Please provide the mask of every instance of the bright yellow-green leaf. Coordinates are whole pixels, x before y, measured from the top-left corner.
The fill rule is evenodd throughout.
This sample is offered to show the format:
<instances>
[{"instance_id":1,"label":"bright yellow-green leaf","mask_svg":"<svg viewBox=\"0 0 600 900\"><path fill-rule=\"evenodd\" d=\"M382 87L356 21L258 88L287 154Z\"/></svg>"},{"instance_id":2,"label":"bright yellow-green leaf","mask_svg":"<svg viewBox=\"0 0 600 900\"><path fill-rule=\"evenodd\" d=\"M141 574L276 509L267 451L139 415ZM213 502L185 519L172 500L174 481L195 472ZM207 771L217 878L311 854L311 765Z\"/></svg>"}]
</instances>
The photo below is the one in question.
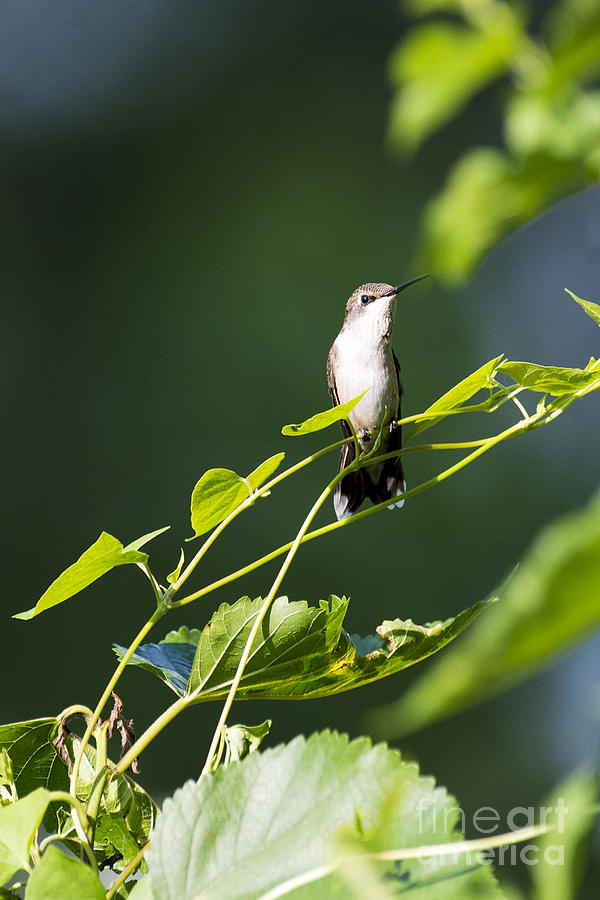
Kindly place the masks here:
<instances>
[{"instance_id":1,"label":"bright yellow-green leaf","mask_svg":"<svg viewBox=\"0 0 600 900\"><path fill-rule=\"evenodd\" d=\"M50 845L29 880L26 891L26 900L86 900L104 900L105 892L97 874L87 865L76 859L69 858L59 851L54 845Z\"/></svg>"},{"instance_id":2,"label":"bright yellow-green leaf","mask_svg":"<svg viewBox=\"0 0 600 900\"><path fill-rule=\"evenodd\" d=\"M281 452L271 457L259 465L253 472L249 474L247 479L253 490L257 490L277 469L285 457L285 453Z\"/></svg>"},{"instance_id":3,"label":"bright yellow-green leaf","mask_svg":"<svg viewBox=\"0 0 600 900\"><path fill-rule=\"evenodd\" d=\"M568 293L596 323L600 326L600 305L580 298L568 289L564 289Z\"/></svg>"},{"instance_id":4,"label":"bright yellow-green leaf","mask_svg":"<svg viewBox=\"0 0 600 900\"><path fill-rule=\"evenodd\" d=\"M183 548L181 547L179 561L174 571L167 575L167 582L171 584L175 583L179 577L185 560L185 556Z\"/></svg>"},{"instance_id":5,"label":"bright yellow-green leaf","mask_svg":"<svg viewBox=\"0 0 600 900\"><path fill-rule=\"evenodd\" d=\"M352 410L367 392L364 392L343 404L337 405L330 409L316 414L302 423L286 425L282 429L282 435L289 436L303 435L319 431L347 417Z\"/></svg>"},{"instance_id":6,"label":"bright yellow-green leaf","mask_svg":"<svg viewBox=\"0 0 600 900\"><path fill-rule=\"evenodd\" d=\"M519 385L530 390L559 396L573 394L597 382L600 388L600 372L587 371L583 369L539 365L527 362L505 361L499 366L499 370L508 375Z\"/></svg>"},{"instance_id":7,"label":"bright yellow-green leaf","mask_svg":"<svg viewBox=\"0 0 600 900\"><path fill-rule=\"evenodd\" d=\"M502 4L496 4L494 23L484 31L461 26L445 21L439 21L419 26L413 29L399 47L392 59L391 70L392 79L399 89L392 108L390 125L392 140L401 148L414 149L430 134L454 115L478 91L504 70L513 53L521 33L520 26L513 12Z\"/></svg>"},{"instance_id":8,"label":"bright yellow-green leaf","mask_svg":"<svg viewBox=\"0 0 600 900\"><path fill-rule=\"evenodd\" d=\"M32 609L18 614L12 617L27 620L75 595L91 584L107 572L120 565L147 562L149 556L134 549L126 549L116 538L103 531L96 542L82 554L76 562L65 570L50 586ZM151 535L146 535L145 539L150 539Z\"/></svg>"},{"instance_id":9,"label":"bright yellow-green leaf","mask_svg":"<svg viewBox=\"0 0 600 900\"><path fill-rule=\"evenodd\" d=\"M0 807L0 885L4 884L11 879L14 873L29 866L30 849L33 838L41 822L48 803L49 794L45 789L39 788L10 806Z\"/></svg>"},{"instance_id":10,"label":"bright yellow-green leaf","mask_svg":"<svg viewBox=\"0 0 600 900\"><path fill-rule=\"evenodd\" d=\"M503 358L502 354L480 367L448 391L424 411L422 419L416 421L407 436L407 440L411 437L435 424L451 411L459 407L480 391L493 388L496 384L495 375Z\"/></svg>"},{"instance_id":11,"label":"bright yellow-green leaf","mask_svg":"<svg viewBox=\"0 0 600 900\"><path fill-rule=\"evenodd\" d=\"M247 480L241 477L231 470L222 468L217 468L206 471L195 486L191 498L191 522L195 537L207 532L222 521L244 501L250 497L251 489Z\"/></svg>"}]
</instances>

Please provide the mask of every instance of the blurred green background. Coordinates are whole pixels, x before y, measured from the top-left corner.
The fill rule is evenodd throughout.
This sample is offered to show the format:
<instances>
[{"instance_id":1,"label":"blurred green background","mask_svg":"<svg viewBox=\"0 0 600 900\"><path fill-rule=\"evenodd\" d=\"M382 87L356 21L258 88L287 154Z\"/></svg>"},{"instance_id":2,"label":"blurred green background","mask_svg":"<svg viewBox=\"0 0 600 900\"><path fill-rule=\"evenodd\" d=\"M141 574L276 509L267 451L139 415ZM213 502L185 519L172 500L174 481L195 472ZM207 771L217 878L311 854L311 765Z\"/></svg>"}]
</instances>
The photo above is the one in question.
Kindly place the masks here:
<instances>
[{"instance_id":1,"label":"blurred green background","mask_svg":"<svg viewBox=\"0 0 600 900\"><path fill-rule=\"evenodd\" d=\"M318 438L281 438L280 427L328 406L324 366L350 291L365 281L397 282L414 274L415 222L464 143L494 142L496 92L486 92L407 163L385 147L391 96L386 66L407 22L396 2L326 4L309 1L144 2L127 4L5 4L0 41L4 333L5 591L2 722L52 714L77 701L93 706L114 666L111 642L128 643L154 602L142 574L134 568L117 570L68 603L26 624L9 616L32 605L55 577L106 529L124 542L168 523L174 528L149 547L154 570L163 577L176 566L182 539L190 534L187 501L204 469L221 465L245 473L280 449L292 460L321 445ZM592 395L547 429L502 446L456 478L413 502L304 547L284 584L285 594L312 602L333 592L352 595L348 629L368 634L385 618L441 619L484 597L517 561L541 524L584 503L598 485L599 398ZM600 293L600 188L593 187L566 200L501 244L464 288L444 289L435 276L401 296L394 343L403 368L406 415L419 411L464 375L497 354L557 365L584 365L599 343L593 326L561 289L598 301ZM503 810L537 803L559 778L597 751L600 692L597 637L525 685L404 741L400 748L459 797L467 812L484 805ZM336 463L328 457L235 522L192 582L205 584L291 538ZM271 744L328 725L358 735L363 712L399 695L417 669L356 692L320 701L237 703L232 719L252 723L273 717ZM147 750L142 762L142 783L159 798L199 770L220 709L208 704L189 711ZM118 690L139 731L171 701L169 691L137 670L125 675ZM218 603L268 591L272 570L267 568L168 619L164 627L202 626ZM430 470L431 462L412 457L406 467L411 485Z\"/></svg>"}]
</instances>

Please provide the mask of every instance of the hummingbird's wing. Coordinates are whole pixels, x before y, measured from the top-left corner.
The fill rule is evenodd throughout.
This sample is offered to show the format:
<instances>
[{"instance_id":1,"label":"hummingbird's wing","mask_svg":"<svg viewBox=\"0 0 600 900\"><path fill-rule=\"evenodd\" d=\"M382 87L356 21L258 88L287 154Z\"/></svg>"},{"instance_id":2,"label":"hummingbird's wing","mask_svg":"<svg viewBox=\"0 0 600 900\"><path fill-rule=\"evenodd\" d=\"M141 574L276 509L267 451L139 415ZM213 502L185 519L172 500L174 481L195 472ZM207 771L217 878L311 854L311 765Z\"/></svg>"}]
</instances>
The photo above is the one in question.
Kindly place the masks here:
<instances>
[{"instance_id":1,"label":"hummingbird's wing","mask_svg":"<svg viewBox=\"0 0 600 900\"><path fill-rule=\"evenodd\" d=\"M365 498L366 492L364 473L362 469L345 476L337 485L334 494L334 509L338 520L346 518L359 508ZM327 360L327 372L328 390L332 400L332 407L340 405L340 401L336 385L332 355L331 351ZM348 466L355 459L355 451L354 442L343 445L341 450L338 468L338 473ZM351 438L352 434L346 420L340 420L340 426L344 438Z\"/></svg>"},{"instance_id":2,"label":"hummingbird's wing","mask_svg":"<svg viewBox=\"0 0 600 900\"><path fill-rule=\"evenodd\" d=\"M369 497L374 504L390 499L406 491L406 485L401 457L399 456L385 461L381 469L376 484L368 477L370 469L366 469L365 490ZM393 426L390 430L386 446L386 453L401 449L402 443L402 437L401 426ZM398 385L398 404L395 414L395 420L401 419L401 401L403 390L400 375L400 366L396 354L392 350L395 367L395 371ZM402 505L402 501L397 505Z\"/></svg>"}]
</instances>

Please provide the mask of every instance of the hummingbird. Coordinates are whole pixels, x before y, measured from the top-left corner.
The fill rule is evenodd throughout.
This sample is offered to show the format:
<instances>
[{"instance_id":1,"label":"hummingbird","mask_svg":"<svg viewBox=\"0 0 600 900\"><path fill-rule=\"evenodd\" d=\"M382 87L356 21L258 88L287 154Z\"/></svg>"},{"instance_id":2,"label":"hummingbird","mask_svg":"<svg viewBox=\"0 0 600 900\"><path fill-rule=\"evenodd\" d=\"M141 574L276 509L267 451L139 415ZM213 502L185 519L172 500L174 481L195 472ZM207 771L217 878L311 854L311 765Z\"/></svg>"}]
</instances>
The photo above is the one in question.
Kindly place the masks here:
<instances>
[{"instance_id":1,"label":"hummingbird","mask_svg":"<svg viewBox=\"0 0 600 900\"><path fill-rule=\"evenodd\" d=\"M406 288L428 276L423 274L396 286L383 283L367 283L356 288L347 301L343 325L330 350L327 361L328 390L334 407L350 400L363 392L368 391L350 413L348 417L355 430L361 452L367 452L373 447L379 433L383 429L378 453L384 454L401 448L402 442L400 425L402 388L399 363L391 344L397 295ZM360 469L345 476L335 487L334 506L338 521L352 515L367 497L375 504L400 496L407 490L401 460L399 456ZM355 442L349 442L341 448L338 473L355 459ZM350 438L352 434L347 422L340 420L343 437ZM400 507L405 503L403 499L390 504L389 508Z\"/></svg>"}]
</instances>

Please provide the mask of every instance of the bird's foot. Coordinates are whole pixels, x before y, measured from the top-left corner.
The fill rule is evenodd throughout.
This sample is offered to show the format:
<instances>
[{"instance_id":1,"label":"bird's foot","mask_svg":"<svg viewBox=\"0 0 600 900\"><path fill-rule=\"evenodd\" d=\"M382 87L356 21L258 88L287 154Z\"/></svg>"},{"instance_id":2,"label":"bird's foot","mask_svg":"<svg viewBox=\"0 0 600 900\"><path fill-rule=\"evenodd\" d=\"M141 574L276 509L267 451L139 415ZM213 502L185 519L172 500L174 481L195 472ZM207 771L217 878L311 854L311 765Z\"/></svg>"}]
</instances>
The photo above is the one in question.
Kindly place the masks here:
<instances>
[{"instance_id":1,"label":"bird's foot","mask_svg":"<svg viewBox=\"0 0 600 900\"><path fill-rule=\"evenodd\" d=\"M370 442L372 438L371 434L368 430L364 429L363 429L358 432L358 436L361 441L365 443Z\"/></svg>"},{"instance_id":2,"label":"bird's foot","mask_svg":"<svg viewBox=\"0 0 600 900\"><path fill-rule=\"evenodd\" d=\"M390 433L392 433L399 428L399 426L396 420L394 419L390 422L389 429Z\"/></svg>"}]
</instances>

